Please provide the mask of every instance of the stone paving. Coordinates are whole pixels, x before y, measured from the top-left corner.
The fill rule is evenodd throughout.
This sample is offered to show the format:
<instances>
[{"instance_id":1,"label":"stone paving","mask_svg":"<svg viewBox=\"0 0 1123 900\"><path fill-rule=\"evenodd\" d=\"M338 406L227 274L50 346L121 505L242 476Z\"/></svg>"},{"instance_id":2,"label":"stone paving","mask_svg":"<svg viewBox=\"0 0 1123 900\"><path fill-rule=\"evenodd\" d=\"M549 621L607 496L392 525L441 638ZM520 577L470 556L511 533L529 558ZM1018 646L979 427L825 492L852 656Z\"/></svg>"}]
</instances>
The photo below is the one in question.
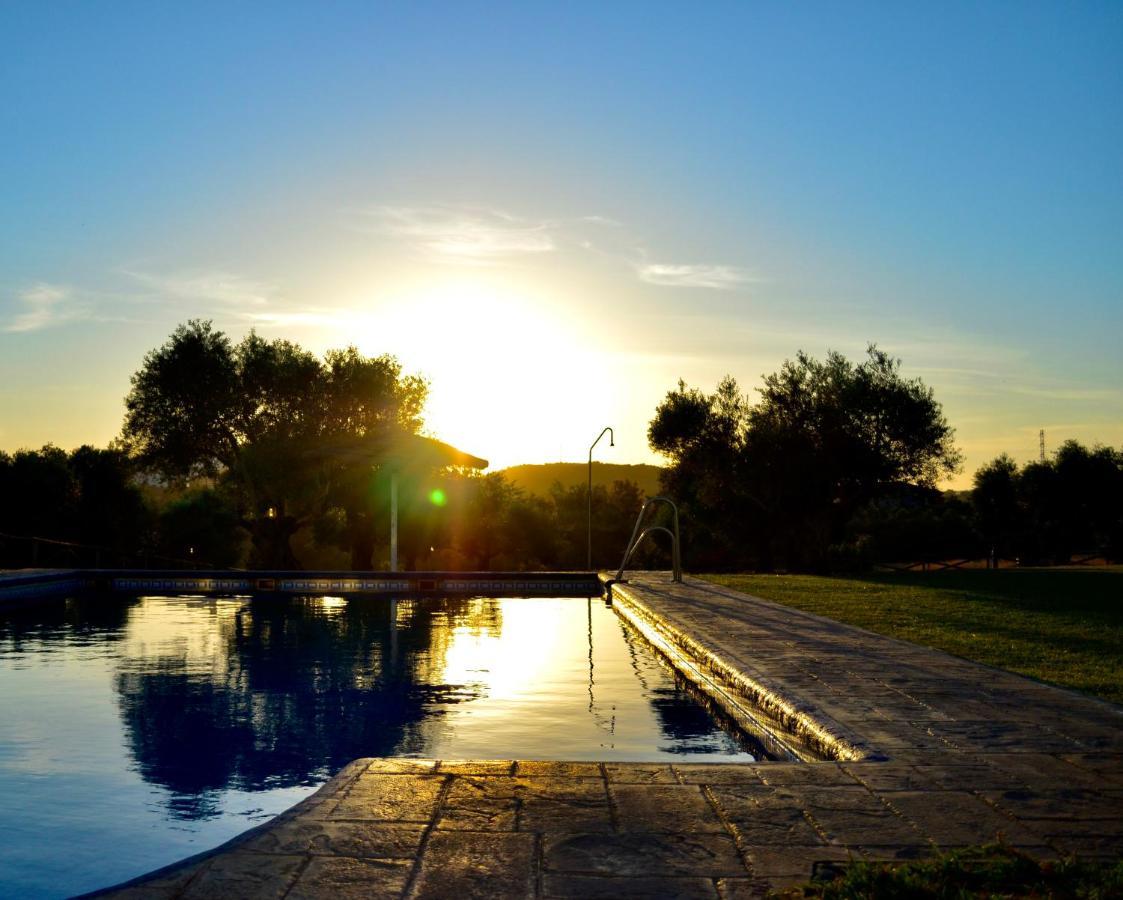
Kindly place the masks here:
<instances>
[{"instance_id":1,"label":"stone paving","mask_svg":"<svg viewBox=\"0 0 1123 900\"><path fill-rule=\"evenodd\" d=\"M769 715L837 759L823 762L659 765L514 761L356 760L309 800L214 852L108 894L119 898L276 897L482 897L748 897L808 879L816 865L857 859L908 859L997 838L1045 858L1068 854L1113 858L1123 853L1123 708L691 579L684 586L647 574L613 590L616 608L654 638L763 704Z\"/></svg>"}]
</instances>

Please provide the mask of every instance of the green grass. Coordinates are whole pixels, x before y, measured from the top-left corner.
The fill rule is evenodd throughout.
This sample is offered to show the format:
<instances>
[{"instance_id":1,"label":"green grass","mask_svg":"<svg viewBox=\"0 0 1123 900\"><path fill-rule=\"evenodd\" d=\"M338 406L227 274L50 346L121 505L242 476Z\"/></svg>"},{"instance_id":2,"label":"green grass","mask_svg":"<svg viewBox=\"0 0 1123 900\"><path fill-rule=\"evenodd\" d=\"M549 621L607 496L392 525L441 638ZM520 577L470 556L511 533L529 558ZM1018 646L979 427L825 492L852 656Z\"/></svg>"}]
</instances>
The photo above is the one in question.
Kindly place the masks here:
<instances>
[{"instance_id":1,"label":"green grass","mask_svg":"<svg viewBox=\"0 0 1123 900\"><path fill-rule=\"evenodd\" d=\"M1000 897L1071 898L1111 898L1123 896L1123 862L1097 863L1075 860L1039 861L1005 846L991 845L964 849L926 860L904 863L852 862L831 880L819 880L774 894L787 900L797 898L821 898L825 900L843 900L905 898L996 898Z\"/></svg>"},{"instance_id":2,"label":"green grass","mask_svg":"<svg viewBox=\"0 0 1123 900\"><path fill-rule=\"evenodd\" d=\"M1091 694L1118 703L1123 703L1123 569L955 571L839 577L800 575L703 575L708 581L907 641L938 648L963 657Z\"/></svg>"}]
</instances>

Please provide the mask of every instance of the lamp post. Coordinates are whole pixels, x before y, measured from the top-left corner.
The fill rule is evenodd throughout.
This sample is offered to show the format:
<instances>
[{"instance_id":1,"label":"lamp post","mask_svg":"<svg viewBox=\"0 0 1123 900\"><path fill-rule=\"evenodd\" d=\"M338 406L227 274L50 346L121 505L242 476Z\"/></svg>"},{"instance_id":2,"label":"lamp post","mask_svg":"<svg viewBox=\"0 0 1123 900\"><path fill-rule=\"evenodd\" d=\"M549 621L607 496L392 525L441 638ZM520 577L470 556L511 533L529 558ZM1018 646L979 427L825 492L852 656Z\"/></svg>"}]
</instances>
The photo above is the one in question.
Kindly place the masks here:
<instances>
[{"instance_id":1,"label":"lamp post","mask_svg":"<svg viewBox=\"0 0 1123 900\"><path fill-rule=\"evenodd\" d=\"M606 432L610 434L610 447L614 447L614 433L612 427L605 427L589 448L588 463L587 508L587 567L590 571L592 567L592 455L593 449Z\"/></svg>"},{"instance_id":2,"label":"lamp post","mask_svg":"<svg viewBox=\"0 0 1123 900\"><path fill-rule=\"evenodd\" d=\"M389 571L398 572L398 473L396 469L391 471L390 480L390 550Z\"/></svg>"}]
</instances>

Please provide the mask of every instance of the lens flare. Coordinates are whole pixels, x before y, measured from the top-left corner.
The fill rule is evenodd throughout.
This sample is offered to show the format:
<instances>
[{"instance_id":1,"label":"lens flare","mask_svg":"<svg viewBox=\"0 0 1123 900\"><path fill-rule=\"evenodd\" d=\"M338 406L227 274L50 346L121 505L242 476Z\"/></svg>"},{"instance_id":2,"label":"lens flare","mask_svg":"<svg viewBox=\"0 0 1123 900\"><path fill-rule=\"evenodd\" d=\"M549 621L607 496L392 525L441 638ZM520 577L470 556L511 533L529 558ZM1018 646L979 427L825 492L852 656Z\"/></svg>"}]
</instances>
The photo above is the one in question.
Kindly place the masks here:
<instances>
[{"instance_id":1,"label":"lens flare","mask_svg":"<svg viewBox=\"0 0 1123 900\"><path fill-rule=\"evenodd\" d=\"M445 506L447 502L447 498L445 492L438 488L436 488L429 492L429 499L432 504L439 507Z\"/></svg>"}]
</instances>

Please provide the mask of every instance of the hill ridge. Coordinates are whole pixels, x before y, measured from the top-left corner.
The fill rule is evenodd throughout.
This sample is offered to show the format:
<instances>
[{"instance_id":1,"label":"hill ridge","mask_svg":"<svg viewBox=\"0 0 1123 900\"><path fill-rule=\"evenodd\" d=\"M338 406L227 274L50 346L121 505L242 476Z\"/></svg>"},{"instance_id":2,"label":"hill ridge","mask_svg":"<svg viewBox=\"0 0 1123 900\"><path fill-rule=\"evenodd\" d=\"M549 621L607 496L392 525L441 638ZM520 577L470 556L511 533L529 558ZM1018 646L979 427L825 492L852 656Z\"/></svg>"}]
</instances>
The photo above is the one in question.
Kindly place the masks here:
<instances>
[{"instance_id":1,"label":"hill ridge","mask_svg":"<svg viewBox=\"0 0 1123 900\"><path fill-rule=\"evenodd\" d=\"M536 464L520 464L497 470L514 484L528 493L546 496L555 481L561 483L564 488L587 484L588 464L583 462L555 462ZM635 482L643 492L650 496L660 493L659 477L662 467L650 464L624 464L595 461L593 465L593 484L609 486L616 480L629 480Z\"/></svg>"}]
</instances>

